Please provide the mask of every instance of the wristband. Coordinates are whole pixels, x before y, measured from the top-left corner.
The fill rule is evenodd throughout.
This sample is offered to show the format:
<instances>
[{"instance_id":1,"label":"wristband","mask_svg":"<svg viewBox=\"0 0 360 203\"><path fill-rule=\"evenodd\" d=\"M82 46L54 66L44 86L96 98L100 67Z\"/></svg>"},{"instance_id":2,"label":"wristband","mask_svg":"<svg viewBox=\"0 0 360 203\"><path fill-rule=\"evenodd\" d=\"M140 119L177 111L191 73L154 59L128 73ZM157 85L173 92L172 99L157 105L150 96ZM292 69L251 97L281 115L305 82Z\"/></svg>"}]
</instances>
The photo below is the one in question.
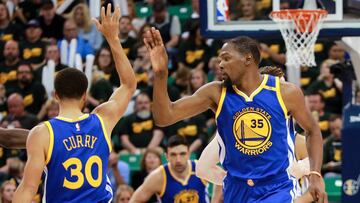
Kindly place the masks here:
<instances>
[{"instance_id":1,"label":"wristband","mask_svg":"<svg viewBox=\"0 0 360 203\"><path fill-rule=\"evenodd\" d=\"M319 176L318 177L322 178L322 176L319 172L315 171L310 171L309 175L313 175L312 174Z\"/></svg>"}]
</instances>

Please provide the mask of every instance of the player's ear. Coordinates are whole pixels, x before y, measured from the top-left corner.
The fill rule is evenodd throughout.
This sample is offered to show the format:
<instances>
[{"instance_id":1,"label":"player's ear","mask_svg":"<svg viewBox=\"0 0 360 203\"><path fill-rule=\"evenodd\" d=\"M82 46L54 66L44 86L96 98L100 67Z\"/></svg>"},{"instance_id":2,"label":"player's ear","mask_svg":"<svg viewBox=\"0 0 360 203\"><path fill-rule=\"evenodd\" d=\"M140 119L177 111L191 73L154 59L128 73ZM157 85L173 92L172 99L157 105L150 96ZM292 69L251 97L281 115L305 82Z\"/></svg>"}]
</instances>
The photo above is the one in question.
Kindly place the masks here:
<instances>
[{"instance_id":1,"label":"player's ear","mask_svg":"<svg viewBox=\"0 0 360 203\"><path fill-rule=\"evenodd\" d=\"M253 59L252 55L248 54L246 54L245 57L245 65L250 65L252 63L252 59Z\"/></svg>"},{"instance_id":2,"label":"player's ear","mask_svg":"<svg viewBox=\"0 0 360 203\"><path fill-rule=\"evenodd\" d=\"M54 98L55 98L58 103L60 100L58 93L55 91L54 92Z\"/></svg>"}]
</instances>

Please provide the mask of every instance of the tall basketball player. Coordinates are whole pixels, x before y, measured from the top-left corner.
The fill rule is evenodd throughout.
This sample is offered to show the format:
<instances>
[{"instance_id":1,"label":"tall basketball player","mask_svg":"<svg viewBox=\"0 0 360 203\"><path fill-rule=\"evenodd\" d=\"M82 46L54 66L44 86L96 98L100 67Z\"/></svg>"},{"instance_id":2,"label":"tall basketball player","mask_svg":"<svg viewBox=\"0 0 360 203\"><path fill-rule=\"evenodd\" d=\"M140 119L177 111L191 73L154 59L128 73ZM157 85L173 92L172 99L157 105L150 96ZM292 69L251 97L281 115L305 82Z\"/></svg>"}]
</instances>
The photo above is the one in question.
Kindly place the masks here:
<instances>
[{"instance_id":1,"label":"tall basketball player","mask_svg":"<svg viewBox=\"0 0 360 203\"><path fill-rule=\"evenodd\" d=\"M23 179L14 196L14 203L26 203L31 201L37 190L44 169L46 176L44 186L44 202L112 202L112 191L106 176L109 155L111 151L110 135L113 128L123 114L136 88L136 79L132 68L120 44L118 33L120 9L116 8L112 16L110 3L105 14L105 7L101 11L101 23L95 21L97 28L104 35L110 46L115 62L117 71L121 81L121 86L115 90L109 101L100 105L90 114L81 113L85 103L88 83L86 75L74 68L64 69L57 74L55 80L55 96L59 102L60 108L59 116L32 129L27 140L28 161L26 165Z\"/></svg>"},{"instance_id":2,"label":"tall basketball player","mask_svg":"<svg viewBox=\"0 0 360 203\"><path fill-rule=\"evenodd\" d=\"M321 184L322 144L321 133L317 124L309 111L305 106L304 96L299 88L292 84L280 81L278 77L267 75L261 75L258 70L258 65L260 61L260 54L257 42L247 37L241 37L229 41L223 45L219 56L221 69L225 82L214 82L206 84L191 96L179 100L175 102L171 102L167 93L167 55L159 31L153 28L144 35L144 41L150 54L155 76L153 101L154 99L153 111L156 124L160 126L166 126L181 120L198 114L210 108L215 112L220 138L220 160L227 173L224 179L224 202L231 202L235 200L239 202L292 202L295 195L294 191L296 179L290 176L286 170L295 159L294 152L294 135L291 116L298 122L307 133L307 146L309 154L311 172L309 190L314 199L320 202L327 202L324 188Z\"/></svg>"}]
</instances>

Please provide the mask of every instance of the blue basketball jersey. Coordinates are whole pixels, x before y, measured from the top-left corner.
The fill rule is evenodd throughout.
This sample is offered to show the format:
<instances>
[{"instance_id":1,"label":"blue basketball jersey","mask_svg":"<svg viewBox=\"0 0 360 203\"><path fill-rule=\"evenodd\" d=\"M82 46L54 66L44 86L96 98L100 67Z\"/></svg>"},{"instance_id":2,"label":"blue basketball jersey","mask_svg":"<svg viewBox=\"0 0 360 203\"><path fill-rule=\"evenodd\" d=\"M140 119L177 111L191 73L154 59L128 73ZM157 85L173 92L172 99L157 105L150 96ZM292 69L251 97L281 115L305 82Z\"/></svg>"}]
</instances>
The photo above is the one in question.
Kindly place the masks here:
<instances>
[{"instance_id":1,"label":"blue basketball jersey","mask_svg":"<svg viewBox=\"0 0 360 203\"><path fill-rule=\"evenodd\" d=\"M44 193L43 202L59 203L81 202L86 202L107 203L112 201L112 191L111 186L106 174L108 163L108 158L111 151L111 144L107 134L101 117L96 114L86 114L75 120L57 117L45 123L50 133L50 141L45 171Z\"/></svg>"},{"instance_id":2,"label":"blue basketball jersey","mask_svg":"<svg viewBox=\"0 0 360 203\"><path fill-rule=\"evenodd\" d=\"M253 181L272 178L273 177L291 177L287 172L287 168L295 161L294 146L294 133L293 122L287 111L281 96L279 78L264 74L264 78L260 86L249 96L240 91L234 86L223 87L221 96L216 114L217 125L220 138L218 141L220 148L219 156L223 167L231 177L235 177L244 180L249 180Z\"/></svg>"},{"instance_id":3,"label":"blue basketball jersey","mask_svg":"<svg viewBox=\"0 0 360 203\"><path fill-rule=\"evenodd\" d=\"M164 184L163 191L159 194L159 198L162 203L205 203L209 202L207 192L207 183L195 175L195 168L196 162L191 161L191 166L189 169L189 175L188 179L184 182L178 179L173 175L171 170L168 164L161 166L163 171L164 179Z\"/></svg>"}]
</instances>

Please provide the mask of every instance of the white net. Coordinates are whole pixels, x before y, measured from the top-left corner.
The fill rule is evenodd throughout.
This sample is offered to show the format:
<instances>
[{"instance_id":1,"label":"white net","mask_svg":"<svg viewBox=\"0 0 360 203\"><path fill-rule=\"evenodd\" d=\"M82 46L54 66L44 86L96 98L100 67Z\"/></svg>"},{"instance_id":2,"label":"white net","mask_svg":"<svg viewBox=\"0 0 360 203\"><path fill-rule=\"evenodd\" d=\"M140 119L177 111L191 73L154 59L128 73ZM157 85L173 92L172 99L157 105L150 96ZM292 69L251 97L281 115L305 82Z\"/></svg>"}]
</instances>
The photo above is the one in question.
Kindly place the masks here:
<instances>
[{"instance_id":1,"label":"white net","mask_svg":"<svg viewBox=\"0 0 360 203\"><path fill-rule=\"evenodd\" d=\"M278 25L286 45L286 66L294 66L296 67L305 66L311 67L316 65L314 53L314 48L316 40L322 25L322 23L327 14L326 10L317 10L287 9L289 10L273 11L270 16Z\"/></svg>"}]
</instances>

